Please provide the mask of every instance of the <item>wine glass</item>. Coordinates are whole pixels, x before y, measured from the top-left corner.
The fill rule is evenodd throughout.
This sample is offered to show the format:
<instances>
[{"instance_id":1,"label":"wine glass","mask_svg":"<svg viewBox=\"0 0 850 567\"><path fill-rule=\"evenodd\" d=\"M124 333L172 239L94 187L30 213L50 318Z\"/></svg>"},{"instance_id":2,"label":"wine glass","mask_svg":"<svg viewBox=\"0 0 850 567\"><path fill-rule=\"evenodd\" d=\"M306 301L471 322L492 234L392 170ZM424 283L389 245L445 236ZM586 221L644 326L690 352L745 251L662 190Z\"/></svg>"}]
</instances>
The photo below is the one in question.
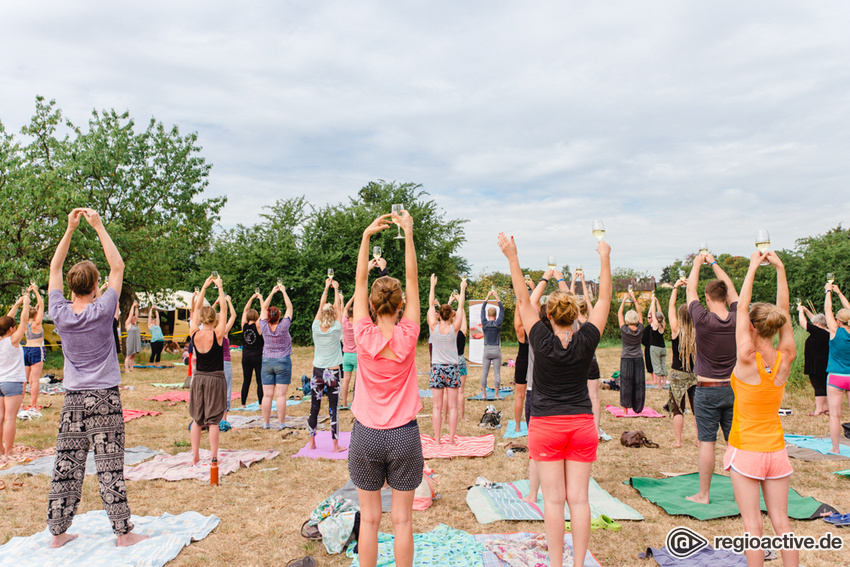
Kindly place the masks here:
<instances>
[{"instance_id":1,"label":"wine glass","mask_svg":"<svg viewBox=\"0 0 850 567\"><path fill-rule=\"evenodd\" d=\"M382 250L381 246L373 246L372 252L373 256L376 260L381 258L382 256Z\"/></svg>"},{"instance_id":2,"label":"wine glass","mask_svg":"<svg viewBox=\"0 0 850 567\"><path fill-rule=\"evenodd\" d=\"M334 270L332 268L328 268L327 273L327 277L329 278L333 278L334 274Z\"/></svg>"},{"instance_id":3,"label":"wine glass","mask_svg":"<svg viewBox=\"0 0 850 567\"><path fill-rule=\"evenodd\" d=\"M469 276L465 273L463 274L462 275L462 281L466 282L468 277Z\"/></svg>"},{"instance_id":4,"label":"wine glass","mask_svg":"<svg viewBox=\"0 0 850 567\"><path fill-rule=\"evenodd\" d=\"M211 276L214 280L219 278L219 273L215 270L211 272Z\"/></svg>"},{"instance_id":5,"label":"wine glass","mask_svg":"<svg viewBox=\"0 0 850 567\"><path fill-rule=\"evenodd\" d=\"M527 281L531 281L531 277L530 274L524 274L524 280Z\"/></svg>"},{"instance_id":6,"label":"wine glass","mask_svg":"<svg viewBox=\"0 0 850 567\"><path fill-rule=\"evenodd\" d=\"M194 293L196 293L196 294L200 292L200 288L197 286L195 286L194 289Z\"/></svg>"},{"instance_id":7,"label":"wine glass","mask_svg":"<svg viewBox=\"0 0 850 567\"><path fill-rule=\"evenodd\" d=\"M680 282L681 281L686 281L686 276L685 271L680 269L678 273Z\"/></svg>"},{"instance_id":8,"label":"wine glass","mask_svg":"<svg viewBox=\"0 0 850 567\"><path fill-rule=\"evenodd\" d=\"M557 268L556 260L555 256L548 256L547 260L548 268L553 270Z\"/></svg>"},{"instance_id":9,"label":"wine glass","mask_svg":"<svg viewBox=\"0 0 850 567\"><path fill-rule=\"evenodd\" d=\"M831 284L834 282L835 276L834 278L834 273L827 273L827 281L830 285Z\"/></svg>"},{"instance_id":10,"label":"wine glass","mask_svg":"<svg viewBox=\"0 0 850 567\"><path fill-rule=\"evenodd\" d=\"M770 238L769 234L767 230L757 230L756 234L755 243L757 248L762 252L766 252L770 247ZM764 261L759 265L764 266L771 264L767 261Z\"/></svg>"},{"instance_id":11,"label":"wine glass","mask_svg":"<svg viewBox=\"0 0 850 567\"><path fill-rule=\"evenodd\" d=\"M459 298L460 294L459 290L457 289L453 289L452 293L455 297Z\"/></svg>"},{"instance_id":12,"label":"wine glass","mask_svg":"<svg viewBox=\"0 0 850 567\"><path fill-rule=\"evenodd\" d=\"M279 286L283 287L283 282L282 278L278 278L276 283L278 287Z\"/></svg>"},{"instance_id":13,"label":"wine glass","mask_svg":"<svg viewBox=\"0 0 850 567\"><path fill-rule=\"evenodd\" d=\"M496 287L495 285L491 285L491 291L494 292L496 291Z\"/></svg>"},{"instance_id":14,"label":"wine glass","mask_svg":"<svg viewBox=\"0 0 850 567\"><path fill-rule=\"evenodd\" d=\"M403 215L403 204L392 204L392 212L396 213L399 217ZM398 230L397 237L396 235L395 239L405 239L401 232L400 228L400 224L396 222Z\"/></svg>"},{"instance_id":15,"label":"wine glass","mask_svg":"<svg viewBox=\"0 0 850 567\"><path fill-rule=\"evenodd\" d=\"M798 307L802 305L802 301L801 297L797 297L796 300L796 304Z\"/></svg>"},{"instance_id":16,"label":"wine glass","mask_svg":"<svg viewBox=\"0 0 850 567\"><path fill-rule=\"evenodd\" d=\"M583 269L581 265L578 265L576 269L576 274L580 275L583 274Z\"/></svg>"},{"instance_id":17,"label":"wine glass","mask_svg":"<svg viewBox=\"0 0 850 567\"><path fill-rule=\"evenodd\" d=\"M592 222L592 230L593 236L595 236L598 240L602 240L605 234L605 227L603 221L599 219L597 219Z\"/></svg>"},{"instance_id":18,"label":"wine glass","mask_svg":"<svg viewBox=\"0 0 850 567\"><path fill-rule=\"evenodd\" d=\"M708 247L706 242L701 242L699 246L699 253L700 255L704 255L708 254Z\"/></svg>"}]
</instances>

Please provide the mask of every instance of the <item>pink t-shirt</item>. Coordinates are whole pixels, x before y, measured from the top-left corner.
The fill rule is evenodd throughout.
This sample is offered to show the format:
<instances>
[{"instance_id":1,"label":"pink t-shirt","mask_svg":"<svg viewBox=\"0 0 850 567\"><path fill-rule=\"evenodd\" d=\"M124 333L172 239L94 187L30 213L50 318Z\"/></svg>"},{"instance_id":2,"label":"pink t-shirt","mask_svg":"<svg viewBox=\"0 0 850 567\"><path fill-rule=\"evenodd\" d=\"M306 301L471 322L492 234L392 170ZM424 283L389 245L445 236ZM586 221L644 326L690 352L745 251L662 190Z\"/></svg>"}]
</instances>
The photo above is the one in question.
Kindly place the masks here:
<instances>
[{"instance_id":1,"label":"pink t-shirt","mask_svg":"<svg viewBox=\"0 0 850 567\"><path fill-rule=\"evenodd\" d=\"M343 335L343 353L356 353L357 351L354 333L354 329L350 319L349 319L347 315L343 315L342 321Z\"/></svg>"},{"instance_id":2,"label":"pink t-shirt","mask_svg":"<svg viewBox=\"0 0 850 567\"><path fill-rule=\"evenodd\" d=\"M358 388L351 410L360 424L373 429L392 429L405 425L414 419L422 407L419 395L415 360L417 343L420 329L419 325L404 317L394 329L392 339L387 339L369 317L364 317L354 323L354 331L358 348ZM391 360L378 355L388 345L399 360Z\"/></svg>"}]
</instances>

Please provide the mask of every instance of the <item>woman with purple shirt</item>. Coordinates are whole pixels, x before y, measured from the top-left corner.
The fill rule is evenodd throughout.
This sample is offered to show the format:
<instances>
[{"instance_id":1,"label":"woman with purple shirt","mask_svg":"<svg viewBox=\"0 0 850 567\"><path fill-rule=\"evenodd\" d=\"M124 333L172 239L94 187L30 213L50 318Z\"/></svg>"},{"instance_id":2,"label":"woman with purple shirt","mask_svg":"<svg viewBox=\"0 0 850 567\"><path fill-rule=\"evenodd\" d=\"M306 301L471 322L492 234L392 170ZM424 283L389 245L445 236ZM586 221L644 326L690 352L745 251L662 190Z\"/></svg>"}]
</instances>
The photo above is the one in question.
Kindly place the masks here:
<instances>
[{"instance_id":1,"label":"woman with purple shirt","mask_svg":"<svg viewBox=\"0 0 850 567\"><path fill-rule=\"evenodd\" d=\"M148 537L134 534L123 475L125 434L122 408L118 387L120 383L120 369L114 350L112 323L123 283L124 262L97 214L93 209L77 208L68 215L68 226L51 262L49 281L49 312L61 336L64 358L64 383L66 393L60 419L53 476L50 485L47 524L53 537L50 547L61 547L78 536L67 534L80 501L88 451L92 445L101 496L119 547L132 545ZM98 292L99 271L91 261L84 261L74 265L67 273L67 283L74 297L73 303L64 297L63 267L74 231L79 225L83 216L97 233L110 267L109 286L101 297Z\"/></svg>"},{"instance_id":2,"label":"woman with purple shirt","mask_svg":"<svg viewBox=\"0 0 850 567\"><path fill-rule=\"evenodd\" d=\"M292 342L289 332L293 310L291 302L283 285L277 284L262 303L258 329L264 340L262 372L261 378L263 387L262 413L264 422L263 429L271 429L270 423L272 402L276 397L279 423L279 430L285 426L287 392L291 379L291 364ZM286 307L286 311L282 319L279 308L270 305L272 298L278 290L282 293Z\"/></svg>"}]
</instances>

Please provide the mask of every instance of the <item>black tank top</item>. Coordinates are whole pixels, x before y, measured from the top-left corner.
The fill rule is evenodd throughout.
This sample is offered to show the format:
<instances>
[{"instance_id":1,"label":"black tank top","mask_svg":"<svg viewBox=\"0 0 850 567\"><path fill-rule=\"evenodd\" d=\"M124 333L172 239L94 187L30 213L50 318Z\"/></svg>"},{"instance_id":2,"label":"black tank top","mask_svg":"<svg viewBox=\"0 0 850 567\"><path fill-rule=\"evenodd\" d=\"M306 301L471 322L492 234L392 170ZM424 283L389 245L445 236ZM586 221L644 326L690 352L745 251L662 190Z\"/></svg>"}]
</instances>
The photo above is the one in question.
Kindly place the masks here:
<instances>
[{"instance_id":1,"label":"black tank top","mask_svg":"<svg viewBox=\"0 0 850 567\"><path fill-rule=\"evenodd\" d=\"M458 331L457 336L457 349L459 356L463 356L464 354L466 343L466 335L462 331Z\"/></svg>"},{"instance_id":2,"label":"black tank top","mask_svg":"<svg viewBox=\"0 0 850 567\"><path fill-rule=\"evenodd\" d=\"M679 347L680 343L678 334L677 337L672 340L672 349L673 357L671 369L682 372L689 372L693 373L695 364L694 357L692 356L690 361L689 370L685 370L680 354Z\"/></svg>"},{"instance_id":3,"label":"black tank top","mask_svg":"<svg viewBox=\"0 0 850 567\"><path fill-rule=\"evenodd\" d=\"M519 348L516 361L516 367L523 367L527 368L528 362L528 357L529 347L527 337L525 342L519 342Z\"/></svg>"},{"instance_id":4,"label":"black tank top","mask_svg":"<svg viewBox=\"0 0 850 567\"><path fill-rule=\"evenodd\" d=\"M205 353L199 351L194 339L198 332L197 330L192 336L193 345L195 344L195 350L197 361L197 370L200 372L215 372L224 370L223 361L223 346L219 344L213 331L213 341L209 351Z\"/></svg>"}]
</instances>

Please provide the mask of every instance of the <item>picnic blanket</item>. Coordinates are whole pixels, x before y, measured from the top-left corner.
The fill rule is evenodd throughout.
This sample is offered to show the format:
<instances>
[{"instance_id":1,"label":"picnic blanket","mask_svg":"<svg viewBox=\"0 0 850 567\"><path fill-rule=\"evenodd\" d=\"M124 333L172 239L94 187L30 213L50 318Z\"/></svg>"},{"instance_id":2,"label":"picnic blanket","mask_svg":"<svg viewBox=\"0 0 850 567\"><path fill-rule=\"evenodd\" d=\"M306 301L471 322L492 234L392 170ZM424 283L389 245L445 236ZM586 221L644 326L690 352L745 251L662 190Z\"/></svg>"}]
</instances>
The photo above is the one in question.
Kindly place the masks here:
<instances>
[{"instance_id":1,"label":"picnic blanket","mask_svg":"<svg viewBox=\"0 0 850 567\"><path fill-rule=\"evenodd\" d=\"M356 486L354 485L352 480L349 478L345 485L333 493L332 496L338 496L353 501L359 508L359 498ZM381 490L382 512L389 512L391 509L392 495L392 488L386 487Z\"/></svg>"},{"instance_id":2,"label":"picnic blanket","mask_svg":"<svg viewBox=\"0 0 850 567\"><path fill-rule=\"evenodd\" d=\"M0 455L0 468L11 465L31 462L39 458L55 454L55 447L51 447L44 449L37 449L33 447L24 445L14 445L13 450L13 454L7 455Z\"/></svg>"},{"instance_id":3,"label":"picnic blanket","mask_svg":"<svg viewBox=\"0 0 850 567\"><path fill-rule=\"evenodd\" d=\"M168 388L180 388L183 386L184 382L179 382L175 383L152 383L151 385L155 387Z\"/></svg>"},{"instance_id":4,"label":"picnic blanket","mask_svg":"<svg viewBox=\"0 0 850 567\"><path fill-rule=\"evenodd\" d=\"M66 390L62 383L55 383L51 384L47 383L42 383L39 387L39 395L53 395L64 394Z\"/></svg>"},{"instance_id":5,"label":"picnic blanket","mask_svg":"<svg viewBox=\"0 0 850 567\"><path fill-rule=\"evenodd\" d=\"M431 398L433 397L433 393L430 389L424 390L420 389L419 392L420 398Z\"/></svg>"},{"instance_id":6,"label":"picnic blanket","mask_svg":"<svg viewBox=\"0 0 850 567\"><path fill-rule=\"evenodd\" d=\"M19 409L16 415L16 419L27 420L41 419L42 413L38 409L32 408L27 409Z\"/></svg>"},{"instance_id":7,"label":"picnic blanket","mask_svg":"<svg viewBox=\"0 0 850 567\"><path fill-rule=\"evenodd\" d=\"M635 413L631 408L626 412L621 407L610 405L606 405L606 410L616 417L637 417L660 418L665 417L653 409L647 406L639 413Z\"/></svg>"},{"instance_id":8,"label":"picnic blanket","mask_svg":"<svg viewBox=\"0 0 850 567\"><path fill-rule=\"evenodd\" d=\"M680 559L674 556L664 547L659 549L648 547L645 553L646 557L654 559L660 567L713 567L717 566L728 567L747 567L747 561L745 556L726 550L716 550L709 545L696 553L685 559Z\"/></svg>"},{"instance_id":9,"label":"picnic blanket","mask_svg":"<svg viewBox=\"0 0 850 567\"><path fill-rule=\"evenodd\" d=\"M126 423L134 419L140 418L146 416L154 416L161 415L161 412L141 410L123 409L123 421Z\"/></svg>"},{"instance_id":10,"label":"picnic blanket","mask_svg":"<svg viewBox=\"0 0 850 567\"><path fill-rule=\"evenodd\" d=\"M52 477L55 458L55 448L50 455L39 458L29 463L15 466L5 470L0 470L0 475L15 474L42 474ZM126 448L124 457L125 465L132 464L137 464L157 455L161 455L162 451L155 450L142 446L136 446L138 447ZM85 473L86 476L91 475L96 473L93 450L88 452Z\"/></svg>"},{"instance_id":11,"label":"picnic blanket","mask_svg":"<svg viewBox=\"0 0 850 567\"><path fill-rule=\"evenodd\" d=\"M485 546L485 550L483 556L483 563L484 567L512 567L512 564L499 558L497 554L491 550L505 542L524 542L541 536L545 537L545 534L541 534L524 532L519 533L503 534L477 534L473 535L475 540ZM582 567L601 567L601 565L592 554L589 549ZM564 538L565 553L569 549L569 554L573 556L572 538L571 534L567 533ZM544 563L535 563L525 562L520 564L535 565L548 565L548 560Z\"/></svg>"},{"instance_id":12,"label":"picnic blanket","mask_svg":"<svg viewBox=\"0 0 850 567\"><path fill-rule=\"evenodd\" d=\"M485 549L471 534L440 524L430 532L413 534L414 544L414 567L432 567L441 566L464 567L484 567L483 556ZM378 533L378 556L377 565L384 567L395 566L393 547L394 539L391 534ZM350 545L346 553L349 558L354 558L351 567L360 567L359 557L353 553L354 546Z\"/></svg>"},{"instance_id":13,"label":"picnic blanket","mask_svg":"<svg viewBox=\"0 0 850 567\"><path fill-rule=\"evenodd\" d=\"M502 399L510 395L513 391L513 389L508 387L500 387L500 395ZM486 400L495 400L495 390L491 388L486 388ZM474 396L468 397L467 400L483 400L481 393L480 392Z\"/></svg>"},{"instance_id":14,"label":"picnic blanket","mask_svg":"<svg viewBox=\"0 0 850 567\"><path fill-rule=\"evenodd\" d=\"M173 391L171 392L167 392L153 397L145 398L147 400L177 402L189 402L190 391ZM238 392L232 392L231 397L231 401L233 400L240 399L241 394Z\"/></svg>"},{"instance_id":15,"label":"picnic blanket","mask_svg":"<svg viewBox=\"0 0 850 567\"><path fill-rule=\"evenodd\" d=\"M176 557L185 546L205 538L221 521L215 516L204 516L196 512L185 512L176 516L166 513L158 517L131 516L135 532L151 537L129 547L117 547L110 523L105 510L96 510L75 516L70 532L80 536L59 549L48 548L52 536L47 528L36 534L26 537L15 537L0 547L0 564L20 567L65 566L108 567L121 566L148 567L161 567Z\"/></svg>"},{"instance_id":16,"label":"picnic blanket","mask_svg":"<svg viewBox=\"0 0 850 567\"><path fill-rule=\"evenodd\" d=\"M536 504L530 504L521 499L529 494L529 480L524 480L505 483L494 483L489 489L479 485L474 486L467 491L466 501L479 523L486 524L503 520L527 520L542 521L545 509L542 494L538 492ZM637 511L611 495L601 487L591 477L589 485L589 499L592 517L596 518L604 514L616 520L644 520L643 516ZM565 505L564 516L566 521L570 519L569 507Z\"/></svg>"},{"instance_id":17,"label":"picnic blanket","mask_svg":"<svg viewBox=\"0 0 850 567\"><path fill-rule=\"evenodd\" d=\"M135 467L125 466L124 475L127 480L144 480L163 479L171 481L193 479L204 482L209 482L210 476L211 452L201 448L200 453L200 462L196 465L192 465L192 451L183 452L173 455L162 455ZM218 456L219 478L236 471L242 466L247 467L256 462L266 459L271 459L278 456L279 452L272 450L261 451L247 450L228 450L220 449Z\"/></svg>"},{"instance_id":18,"label":"picnic blanket","mask_svg":"<svg viewBox=\"0 0 850 567\"><path fill-rule=\"evenodd\" d=\"M527 423L523 420L520 424L520 432L515 432L516 423L514 420L510 420L507 425L507 429L503 436L505 438L510 439L524 437L528 436L528 428Z\"/></svg>"},{"instance_id":19,"label":"picnic blanket","mask_svg":"<svg viewBox=\"0 0 850 567\"><path fill-rule=\"evenodd\" d=\"M339 436L338 443L340 447L344 447L345 450L338 452L333 452L332 436L330 431L319 431L315 437L316 449L308 449L306 445L296 453L292 455L293 458L298 457L304 457L316 459L323 458L337 460L347 460L348 456L348 448L350 444L351 432L340 431Z\"/></svg>"},{"instance_id":20,"label":"picnic blanket","mask_svg":"<svg viewBox=\"0 0 850 567\"><path fill-rule=\"evenodd\" d=\"M254 402L241 407L231 408L231 411L261 411L261 406L259 402ZM299 399L297 400L287 400L286 404L287 407L294 406L301 404L303 400ZM273 401L271 411L276 413L277 409L277 405L276 401ZM234 399L239 398L238 394Z\"/></svg>"},{"instance_id":21,"label":"picnic blanket","mask_svg":"<svg viewBox=\"0 0 850 567\"><path fill-rule=\"evenodd\" d=\"M842 436L840 438L840 455L831 453L832 443L829 436L818 436L792 435L786 434L785 439L786 443L798 448L807 451L792 451L790 447L787 447L788 455L801 460L809 460L846 459L850 458L850 441ZM812 451L816 455L812 458Z\"/></svg>"},{"instance_id":22,"label":"picnic blanket","mask_svg":"<svg viewBox=\"0 0 850 567\"><path fill-rule=\"evenodd\" d=\"M685 498L699 491L699 475L694 473L660 479L641 477L633 477L628 481L645 498L661 507L670 515L687 515L700 520L708 520L717 518L738 516L740 513L735 501L730 477L714 474L711 481L710 496L711 504L697 504ZM810 497L803 497L793 489L789 489L788 510L789 517L801 520L819 519L824 513L836 513L835 509ZM761 502L761 511L767 511L762 497Z\"/></svg>"},{"instance_id":23,"label":"picnic blanket","mask_svg":"<svg viewBox=\"0 0 850 567\"><path fill-rule=\"evenodd\" d=\"M424 459L439 458L472 457L485 457L489 455L493 452L495 445L495 435L489 434L477 437L468 437L457 435L455 437L456 445L449 445L449 435L444 435L441 439L441 445L437 446L434 438L427 435L420 434Z\"/></svg>"},{"instance_id":24,"label":"picnic blanket","mask_svg":"<svg viewBox=\"0 0 850 567\"><path fill-rule=\"evenodd\" d=\"M261 428L264 423L262 416L247 416L230 414L228 417L231 427L235 429L254 428ZM307 429L308 416L292 416L286 415L286 427L293 429ZM278 417L274 416L270 418L270 424L273 429L277 429L279 425ZM327 415L323 416L318 416L317 420L319 424L327 422L330 418Z\"/></svg>"}]
</instances>

